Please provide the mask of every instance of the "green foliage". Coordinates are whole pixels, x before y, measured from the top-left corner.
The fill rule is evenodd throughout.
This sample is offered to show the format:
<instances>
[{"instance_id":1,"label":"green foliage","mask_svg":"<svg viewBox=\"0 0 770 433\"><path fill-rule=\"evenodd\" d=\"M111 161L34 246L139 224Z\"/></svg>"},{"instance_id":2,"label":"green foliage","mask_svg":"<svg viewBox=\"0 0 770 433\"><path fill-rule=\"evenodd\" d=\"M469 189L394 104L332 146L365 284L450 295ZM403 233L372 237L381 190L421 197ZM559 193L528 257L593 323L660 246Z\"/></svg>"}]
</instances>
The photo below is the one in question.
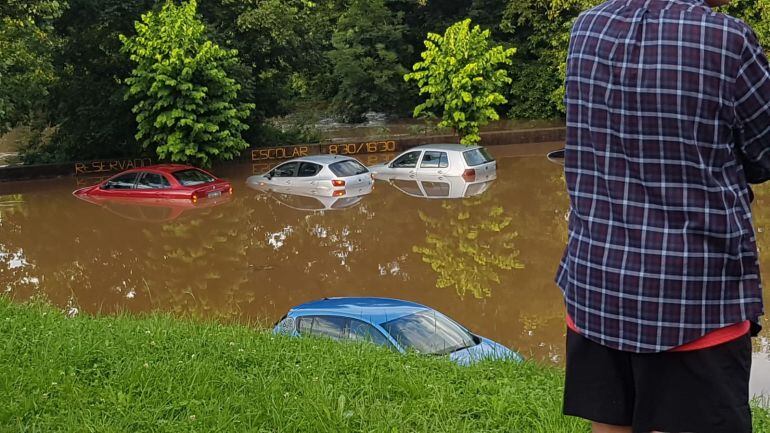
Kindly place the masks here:
<instances>
[{"instance_id":1,"label":"green foliage","mask_svg":"<svg viewBox=\"0 0 770 433\"><path fill-rule=\"evenodd\" d=\"M178 162L193 162L206 166L214 160L231 159L248 146L240 134L249 127L243 121L254 104L236 103L237 93L241 87L228 73L237 63L237 51L224 49L206 39L206 27L196 16L197 3L192 0L179 6L168 1L159 12L147 12L136 25L137 35L130 38L121 36L125 51L136 65L130 77L125 80L129 87L127 97L138 101L133 108L138 126L136 137L145 149L154 149L160 159Z\"/></svg>"},{"instance_id":2,"label":"green foliage","mask_svg":"<svg viewBox=\"0 0 770 433\"><path fill-rule=\"evenodd\" d=\"M577 6L556 5L550 0L522 0L508 2L504 12L501 27L507 40L518 48L516 61L510 70L513 82L507 95L510 103L509 117L516 118L539 119L557 117L563 110L563 89L564 77L561 73L560 66L566 58L570 27L579 10Z\"/></svg>"},{"instance_id":3,"label":"green foliage","mask_svg":"<svg viewBox=\"0 0 770 433\"><path fill-rule=\"evenodd\" d=\"M516 47L516 56L496 65L508 74L498 87L486 77L482 94L503 96L490 103L474 95L469 105L461 99L468 86L460 77L463 58L455 57L457 71L443 71L446 78L454 74L459 81L448 80L437 85L461 94L451 96L448 112L442 104L422 105L422 114L440 116L469 142L474 140L473 121L461 117L483 115L486 109L514 118L553 118L563 114L565 62L571 24L579 12L598 4L602 0L379 0L368 2L361 0L208 0L200 4L200 15L206 26L196 43L185 35L183 53L199 60L194 78L205 88L213 78L203 73L201 54L191 48L208 40L215 46L238 49L238 59L228 53L217 62L238 89L229 101L236 114L230 138L258 145L266 138L264 124L276 116L284 116L307 104L329 107L351 121L370 109L400 116L420 98L396 77L404 73L403 65L424 64L419 52L426 34L443 32L454 23L467 18L489 31L489 36L506 48ZM151 139L163 134L146 133L138 144L136 115L131 111L138 99L125 100L125 87L119 78L131 76L134 66L118 36L134 36L134 24L146 11L158 11L164 3L156 0L7 0L0 2L0 133L17 124L34 128L34 138L21 149L25 162L39 162L137 156L150 139L149 151L154 152L159 145ZM719 11L739 17L752 26L765 46L770 45L770 0L734 0ZM167 156L203 159L168 149ZM300 139L305 133L278 136L279 141ZM142 67L149 74L157 74L146 57ZM212 145L196 142L202 153ZM231 50L215 48L208 55ZM468 52L485 51L474 46ZM208 122L213 119L199 119L194 122ZM232 149L217 157L238 151ZM228 129L225 121L218 126Z\"/></svg>"},{"instance_id":4,"label":"green foliage","mask_svg":"<svg viewBox=\"0 0 770 433\"><path fill-rule=\"evenodd\" d=\"M243 88L241 99L260 102L248 120L253 125L262 122L265 118L287 114L293 107L296 100L308 97L305 81L310 82L310 92L320 92L315 86L317 78L332 69L324 53L330 48L332 30L340 13L336 5L336 0L317 3L309 0L217 0L201 3L201 12L221 41L238 50L242 64L250 71L236 77ZM319 97L325 98L330 96L325 93Z\"/></svg>"},{"instance_id":5,"label":"green foliage","mask_svg":"<svg viewBox=\"0 0 770 433\"><path fill-rule=\"evenodd\" d=\"M421 95L427 94L427 100L414 109L415 118L423 114L440 116L442 120L439 125L453 128L461 137L461 143L471 145L480 142L479 128L492 120L498 120L499 116L494 107L508 101L500 92L504 85L511 82L506 70L499 67L511 64L511 57L516 51L512 48L506 49L501 46L490 47L491 43L489 30L481 30L480 26L471 27L471 20L464 20L449 27L443 36L429 32L425 45L427 49L421 55L423 60L414 65L414 72L405 75L405 80L417 80Z\"/></svg>"},{"instance_id":6,"label":"green foliage","mask_svg":"<svg viewBox=\"0 0 770 433\"><path fill-rule=\"evenodd\" d=\"M43 119L36 117L30 123L28 127L24 128L27 132L18 143L18 156L21 162L25 164L37 164L52 163L67 160L67 156L62 149L54 144L51 139L52 134L55 134L55 129L47 127Z\"/></svg>"},{"instance_id":7,"label":"green foliage","mask_svg":"<svg viewBox=\"0 0 770 433\"><path fill-rule=\"evenodd\" d=\"M563 85L563 81L560 77L557 69L541 62L531 61L515 62L511 70L512 83L507 89L506 95L509 108L507 116L512 119L552 119L557 117L561 114L557 98L554 94L559 93Z\"/></svg>"},{"instance_id":8,"label":"green foliage","mask_svg":"<svg viewBox=\"0 0 770 433\"><path fill-rule=\"evenodd\" d=\"M557 60L554 66L555 70L558 71L559 80L561 84L551 95L550 102L557 105L559 112L565 113L565 108L564 104L566 73L566 63L571 27L580 12L589 9L602 3L602 0L545 0L548 2L545 7L547 8L549 17L562 17L563 21L562 29L553 35L554 54Z\"/></svg>"},{"instance_id":9,"label":"green foliage","mask_svg":"<svg viewBox=\"0 0 770 433\"><path fill-rule=\"evenodd\" d=\"M51 20L57 18L66 7L66 2L62 2L55 0L4 0L0 5L0 16L20 19L24 18L28 18L34 21L41 20Z\"/></svg>"},{"instance_id":10,"label":"green foliage","mask_svg":"<svg viewBox=\"0 0 770 433\"><path fill-rule=\"evenodd\" d=\"M757 35L762 46L766 48L770 47L770 0L733 0L720 11L732 15L741 19L751 26Z\"/></svg>"},{"instance_id":11,"label":"green foliage","mask_svg":"<svg viewBox=\"0 0 770 433\"><path fill-rule=\"evenodd\" d=\"M45 107L50 86L56 81L56 74L52 62L53 55L59 40L53 33L51 22L59 16L65 6L56 1L43 0L27 1L10 0L0 4L0 134L19 124L30 122L37 113Z\"/></svg>"},{"instance_id":12,"label":"green foliage","mask_svg":"<svg viewBox=\"0 0 770 433\"><path fill-rule=\"evenodd\" d=\"M339 18L332 40L333 49L327 54L333 66L333 80L338 84L333 100L334 110L345 119L359 121L367 111L375 111L392 113L401 111L408 93L402 77L409 71L400 63L400 59L412 50L402 41L406 29L403 23L403 13L394 13L389 10L384 0L351 0L346 10Z\"/></svg>"},{"instance_id":13,"label":"green foliage","mask_svg":"<svg viewBox=\"0 0 770 433\"><path fill-rule=\"evenodd\" d=\"M125 90L117 78L129 75L132 68L129 59L120 52L122 45L117 36L133 32L133 23L155 4L155 0L70 0L67 9L55 23L56 33L62 39L54 57L57 79L51 88L48 103L47 124L54 126L54 134L46 141L31 144L22 150L27 162L48 162L119 157L134 157L140 155L140 149L135 139L136 125L131 109L132 104L124 99Z\"/></svg>"}]
</instances>

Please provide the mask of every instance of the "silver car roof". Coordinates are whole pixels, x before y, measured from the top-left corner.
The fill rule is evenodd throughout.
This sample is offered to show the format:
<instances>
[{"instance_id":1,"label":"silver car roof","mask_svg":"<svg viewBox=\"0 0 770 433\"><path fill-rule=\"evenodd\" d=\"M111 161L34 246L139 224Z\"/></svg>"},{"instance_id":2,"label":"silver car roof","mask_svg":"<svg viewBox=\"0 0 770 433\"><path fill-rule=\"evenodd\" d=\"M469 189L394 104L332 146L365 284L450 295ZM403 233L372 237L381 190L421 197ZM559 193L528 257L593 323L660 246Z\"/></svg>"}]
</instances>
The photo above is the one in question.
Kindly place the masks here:
<instances>
[{"instance_id":1,"label":"silver car roof","mask_svg":"<svg viewBox=\"0 0 770 433\"><path fill-rule=\"evenodd\" d=\"M414 147L407 150L431 150L454 151L463 152L469 150L480 148L482 146L467 146L459 144L428 144Z\"/></svg>"},{"instance_id":2,"label":"silver car roof","mask_svg":"<svg viewBox=\"0 0 770 433\"><path fill-rule=\"evenodd\" d=\"M281 162L281 164L288 162L301 161L312 162L320 164L327 165L337 162L348 160L354 160L356 159L347 156L335 155L310 155L291 159L287 161Z\"/></svg>"}]
</instances>

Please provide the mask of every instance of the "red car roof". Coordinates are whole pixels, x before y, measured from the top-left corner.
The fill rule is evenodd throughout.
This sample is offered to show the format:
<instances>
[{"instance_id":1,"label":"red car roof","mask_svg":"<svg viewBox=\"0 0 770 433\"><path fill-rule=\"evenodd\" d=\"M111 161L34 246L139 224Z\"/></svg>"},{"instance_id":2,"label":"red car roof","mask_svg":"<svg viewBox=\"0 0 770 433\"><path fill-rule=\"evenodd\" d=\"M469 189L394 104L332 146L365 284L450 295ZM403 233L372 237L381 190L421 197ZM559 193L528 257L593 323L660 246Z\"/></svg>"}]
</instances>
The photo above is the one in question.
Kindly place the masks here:
<instances>
[{"instance_id":1,"label":"red car roof","mask_svg":"<svg viewBox=\"0 0 770 433\"><path fill-rule=\"evenodd\" d=\"M192 166L180 164L159 164L155 165L134 168L137 170L154 170L166 173L170 173L186 169L198 169Z\"/></svg>"}]
</instances>

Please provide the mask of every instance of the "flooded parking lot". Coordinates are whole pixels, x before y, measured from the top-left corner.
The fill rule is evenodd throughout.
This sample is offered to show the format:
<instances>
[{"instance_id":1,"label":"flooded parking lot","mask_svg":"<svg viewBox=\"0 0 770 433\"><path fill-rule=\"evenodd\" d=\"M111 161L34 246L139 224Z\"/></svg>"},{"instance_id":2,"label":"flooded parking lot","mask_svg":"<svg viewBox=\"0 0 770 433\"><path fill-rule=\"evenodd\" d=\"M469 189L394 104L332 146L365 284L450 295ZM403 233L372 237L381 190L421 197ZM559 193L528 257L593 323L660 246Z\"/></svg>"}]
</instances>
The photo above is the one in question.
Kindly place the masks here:
<instances>
[{"instance_id":1,"label":"flooded parking lot","mask_svg":"<svg viewBox=\"0 0 770 433\"><path fill-rule=\"evenodd\" d=\"M518 350L523 355L549 363L563 364L565 323L563 303L553 277L565 243L568 202L560 167L543 156L560 145L554 144L503 146L490 148L498 163L496 179L476 184L416 180L377 181L370 192L320 198L246 188L245 179L267 167L248 164L231 165L215 173L232 181L235 194L193 204L186 202L175 205L112 203L98 206L70 195L84 180L69 178L0 185L0 289L19 301L42 295L63 309L101 313L160 311L272 324L294 305L323 297L344 296L381 296L412 300L437 309L480 334ZM755 217L763 274L770 279L770 258L763 253L770 245L770 187L756 190ZM756 339L754 393L770 393L770 339ZM382 155L361 158L366 165L383 159Z\"/></svg>"}]
</instances>

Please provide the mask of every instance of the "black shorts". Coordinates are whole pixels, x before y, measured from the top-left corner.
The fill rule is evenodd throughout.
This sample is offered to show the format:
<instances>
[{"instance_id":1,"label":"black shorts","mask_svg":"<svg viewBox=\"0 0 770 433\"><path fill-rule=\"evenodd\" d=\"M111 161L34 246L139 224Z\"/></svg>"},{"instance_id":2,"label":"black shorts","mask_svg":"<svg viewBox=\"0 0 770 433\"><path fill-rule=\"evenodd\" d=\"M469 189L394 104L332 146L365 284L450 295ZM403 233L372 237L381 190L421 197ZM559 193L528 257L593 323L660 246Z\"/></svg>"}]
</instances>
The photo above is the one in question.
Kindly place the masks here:
<instances>
[{"instance_id":1,"label":"black shorts","mask_svg":"<svg viewBox=\"0 0 770 433\"><path fill-rule=\"evenodd\" d=\"M736 340L709 348L687 352L666 352L650 354L640 354L615 350L591 341L568 329L567 344L564 413L604 424L632 427L635 433L658 431L666 432L727 433L750 433L752 428L749 401L749 381L751 362L751 338L748 334Z\"/></svg>"}]
</instances>

